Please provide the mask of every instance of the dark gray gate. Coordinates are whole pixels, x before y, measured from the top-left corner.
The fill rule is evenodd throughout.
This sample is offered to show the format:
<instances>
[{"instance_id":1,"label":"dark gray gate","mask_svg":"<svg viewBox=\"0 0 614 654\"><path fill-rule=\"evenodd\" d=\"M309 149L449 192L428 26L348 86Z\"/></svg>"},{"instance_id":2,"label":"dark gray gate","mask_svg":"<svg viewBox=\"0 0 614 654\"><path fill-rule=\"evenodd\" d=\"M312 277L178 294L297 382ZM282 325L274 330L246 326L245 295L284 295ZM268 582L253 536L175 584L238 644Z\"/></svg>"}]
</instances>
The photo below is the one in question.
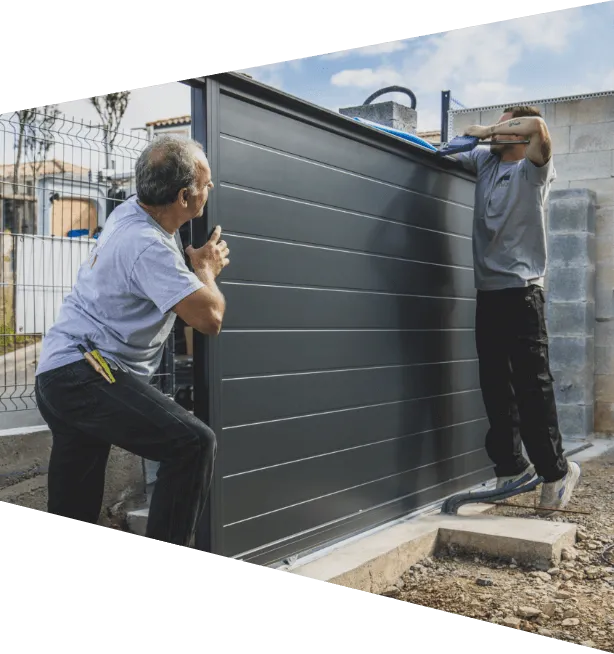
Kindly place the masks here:
<instances>
[{"instance_id":1,"label":"dark gray gate","mask_svg":"<svg viewBox=\"0 0 614 654\"><path fill-rule=\"evenodd\" d=\"M491 477L491 467L482 446L486 428L480 394L474 339L474 297L470 233L474 180L419 148L256 83L240 75L226 74L188 83L192 84L194 137L206 144L216 189L210 196L206 219L194 227L198 245L216 224L221 224L231 249L231 265L223 274L220 283L228 304L224 330L219 339L197 339L195 346L195 411L216 430L220 447L206 530L210 541L203 546L217 553L263 563L276 561L388 521Z\"/></svg>"}]
</instances>

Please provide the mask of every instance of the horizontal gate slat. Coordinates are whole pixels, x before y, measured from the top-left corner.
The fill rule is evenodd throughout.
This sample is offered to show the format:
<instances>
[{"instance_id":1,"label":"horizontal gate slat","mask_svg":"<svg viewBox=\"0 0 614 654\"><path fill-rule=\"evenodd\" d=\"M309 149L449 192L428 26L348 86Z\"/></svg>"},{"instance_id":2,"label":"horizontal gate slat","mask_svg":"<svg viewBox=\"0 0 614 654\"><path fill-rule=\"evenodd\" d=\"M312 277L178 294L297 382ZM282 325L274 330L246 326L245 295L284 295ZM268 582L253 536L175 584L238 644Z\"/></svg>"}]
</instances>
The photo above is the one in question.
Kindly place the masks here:
<instances>
[{"instance_id":1,"label":"horizontal gate slat","mask_svg":"<svg viewBox=\"0 0 614 654\"><path fill-rule=\"evenodd\" d=\"M224 479L223 491L226 498L223 519L226 525L327 496L332 503L337 499L333 495L354 487L369 485L385 478L412 473L419 477L422 468L446 459L463 455L483 447L487 421L468 423L340 451L313 459L306 459L230 477Z\"/></svg>"},{"instance_id":2,"label":"horizontal gate slat","mask_svg":"<svg viewBox=\"0 0 614 654\"><path fill-rule=\"evenodd\" d=\"M275 332L236 332L228 331L221 336L221 356L222 374L224 378L254 375L268 375L327 370L397 365L410 365L467 360L477 358L474 333L470 331L445 332L375 331L307 331Z\"/></svg>"},{"instance_id":3,"label":"horizontal gate slat","mask_svg":"<svg viewBox=\"0 0 614 654\"><path fill-rule=\"evenodd\" d=\"M473 329L475 320L475 300L419 297L363 292L342 292L326 289L293 288L221 282L221 287L228 301L224 324L225 328L282 329L438 329ZM227 276L223 273L222 280Z\"/></svg>"},{"instance_id":4,"label":"horizontal gate slat","mask_svg":"<svg viewBox=\"0 0 614 654\"><path fill-rule=\"evenodd\" d=\"M402 436L447 427L454 424L479 420L485 416L480 390L469 392L360 408L231 428L223 429L224 455L220 465L224 476L272 466L382 441L397 439Z\"/></svg>"},{"instance_id":5,"label":"horizontal gate slat","mask_svg":"<svg viewBox=\"0 0 614 654\"><path fill-rule=\"evenodd\" d=\"M450 174L443 177L440 172L404 157L392 154L341 135L328 132L324 136L320 128L223 94L220 101L220 133L323 163L369 177L407 186L422 193L467 205L473 205L473 187L464 180ZM432 154L427 154L423 157L434 158Z\"/></svg>"},{"instance_id":6,"label":"horizontal gate slat","mask_svg":"<svg viewBox=\"0 0 614 654\"><path fill-rule=\"evenodd\" d=\"M230 184L332 207L354 211L426 228L467 236L471 235L472 221L472 211L470 207L445 202L439 199L409 191L403 188L360 177L347 172L329 168L309 161L288 156L222 137L220 143L220 161L219 184Z\"/></svg>"},{"instance_id":7,"label":"horizontal gate slat","mask_svg":"<svg viewBox=\"0 0 614 654\"><path fill-rule=\"evenodd\" d=\"M240 554L298 533L324 526L328 523L380 505L393 499L401 498L414 493L418 494L414 501L405 502L402 509L409 511L424 504L424 492L421 498L420 493L433 486L443 485L457 478L463 477L487 467L489 463L486 453L482 450L467 455L441 461L430 466L378 481L368 485L350 489L336 495L333 502L330 497L322 498L254 519L224 527L224 538L229 557ZM460 488L466 487L466 479ZM433 493L434 499L441 493ZM483 480L487 475L480 475Z\"/></svg>"},{"instance_id":8,"label":"horizontal gate slat","mask_svg":"<svg viewBox=\"0 0 614 654\"><path fill-rule=\"evenodd\" d=\"M223 185L215 191L219 194L224 213L223 230L227 232L363 252L424 262L440 263L444 252L450 265L472 267L472 246L469 238L414 227L407 223L392 222L367 216L357 213L340 210Z\"/></svg>"},{"instance_id":9,"label":"horizontal gate slat","mask_svg":"<svg viewBox=\"0 0 614 654\"><path fill-rule=\"evenodd\" d=\"M437 296L471 298L475 296L472 271L468 269L456 269L449 266L441 266L317 248L300 246L289 243L268 241L226 235L232 258L231 264L224 272L224 279L231 281L249 281L253 283L283 283L287 285L386 292L437 297Z\"/></svg>"},{"instance_id":10,"label":"horizontal gate slat","mask_svg":"<svg viewBox=\"0 0 614 654\"><path fill-rule=\"evenodd\" d=\"M241 425L286 417L305 415L327 411L384 403L479 389L477 362L461 362L447 364L331 372L325 373L227 380L222 382L222 406L223 426Z\"/></svg>"}]
</instances>

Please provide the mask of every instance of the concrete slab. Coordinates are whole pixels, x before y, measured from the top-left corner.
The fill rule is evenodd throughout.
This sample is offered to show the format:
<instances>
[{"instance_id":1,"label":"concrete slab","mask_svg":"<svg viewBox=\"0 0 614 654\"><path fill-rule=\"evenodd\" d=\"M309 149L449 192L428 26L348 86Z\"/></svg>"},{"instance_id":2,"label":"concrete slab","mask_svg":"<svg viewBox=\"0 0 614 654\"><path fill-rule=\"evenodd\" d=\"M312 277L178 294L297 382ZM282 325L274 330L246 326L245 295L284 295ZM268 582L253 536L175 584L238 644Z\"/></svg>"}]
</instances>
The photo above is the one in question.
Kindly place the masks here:
<instances>
[{"instance_id":1,"label":"concrete slab","mask_svg":"<svg viewBox=\"0 0 614 654\"><path fill-rule=\"evenodd\" d=\"M452 547L458 553L484 555L497 558L514 559L519 563L547 570L560 562L562 549L574 545L577 527L573 524L486 515L489 505L474 505L462 509L458 516L444 516L440 514L430 514L392 528L351 544L314 561L288 570L289 572L372 593L380 593L395 582L410 566L427 557Z\"/></svg>"}]
</instances>

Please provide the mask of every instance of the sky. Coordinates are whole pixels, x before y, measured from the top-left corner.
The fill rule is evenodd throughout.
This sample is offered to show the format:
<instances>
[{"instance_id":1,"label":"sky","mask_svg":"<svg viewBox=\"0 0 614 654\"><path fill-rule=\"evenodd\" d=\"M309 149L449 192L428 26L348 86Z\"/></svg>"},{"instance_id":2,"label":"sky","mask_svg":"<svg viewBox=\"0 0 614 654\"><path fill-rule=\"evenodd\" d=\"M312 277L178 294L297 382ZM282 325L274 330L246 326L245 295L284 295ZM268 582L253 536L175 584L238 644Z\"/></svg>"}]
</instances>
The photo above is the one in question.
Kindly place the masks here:
<instances>
[{"instance_id":1,"label":"sky","mask_svg":"<svg viewBox=\"0 0 614 654\"><path fill-rule=\"evenodd\" d=\"M418 130L423 131L440 128L441 90L451 90L452 96L468 108L614 90L614 1L579 8L437 34L245 70L257 80L331 110L362 104L369 95L385 86L396 84L410 88L417 95ZM190 113L190 89L184 85L175 82L133 91L122 125L124 132L141 127L148 121ZM86 99L59 105L63 112L80 120L97 121L96 113ZM381 97L408 103L407 95Z\"/></svg>"}]
</instances>

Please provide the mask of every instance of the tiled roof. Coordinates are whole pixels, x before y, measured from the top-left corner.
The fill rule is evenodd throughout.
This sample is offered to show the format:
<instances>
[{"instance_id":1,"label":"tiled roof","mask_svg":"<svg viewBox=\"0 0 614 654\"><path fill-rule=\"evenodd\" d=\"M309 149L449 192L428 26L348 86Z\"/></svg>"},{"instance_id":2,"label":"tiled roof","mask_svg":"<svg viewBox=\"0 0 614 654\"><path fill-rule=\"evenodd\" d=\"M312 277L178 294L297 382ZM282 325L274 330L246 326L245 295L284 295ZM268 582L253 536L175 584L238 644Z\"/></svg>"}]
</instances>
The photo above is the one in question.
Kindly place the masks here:
<instances>
[{"instance_id":1,"label":"tiled roof","mask_svg":"<svg viewBox=\"0 0 614 654\"><path fill-rule=\"evenodd\" d=\"M182 125L189 125L191 122L191 118L190 114L185 116L175 117L153 121L146 123L146 127L162 127Z\"/></svg>"}]
</instances>

